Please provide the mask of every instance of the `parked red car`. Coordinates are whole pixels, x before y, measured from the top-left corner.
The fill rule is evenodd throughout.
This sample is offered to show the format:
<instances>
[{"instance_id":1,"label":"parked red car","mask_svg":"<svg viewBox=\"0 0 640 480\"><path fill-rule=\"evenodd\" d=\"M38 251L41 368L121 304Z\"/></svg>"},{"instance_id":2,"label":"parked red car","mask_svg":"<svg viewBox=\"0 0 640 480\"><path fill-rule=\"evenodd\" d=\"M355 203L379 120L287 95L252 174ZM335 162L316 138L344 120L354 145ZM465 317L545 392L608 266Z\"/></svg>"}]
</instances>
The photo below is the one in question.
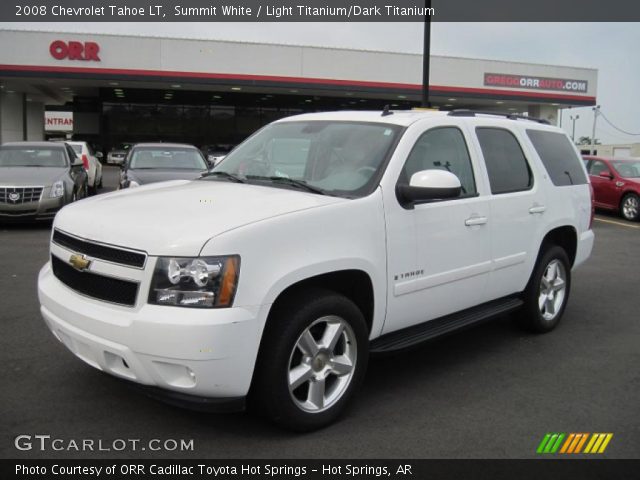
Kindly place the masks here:
<instances>
[{"instance_id":1,"label":"parked red car","mask_svg":"<svg viewBox=\"0 0 640 480\"><path fill-rule=\"evenodd\" d=\"M595 207L619 212L621 216L627 220L635 221L640 219L640 159L626 159L588 156L584 157L594 192L594 199Z\"/></svg>"}]
</instances>

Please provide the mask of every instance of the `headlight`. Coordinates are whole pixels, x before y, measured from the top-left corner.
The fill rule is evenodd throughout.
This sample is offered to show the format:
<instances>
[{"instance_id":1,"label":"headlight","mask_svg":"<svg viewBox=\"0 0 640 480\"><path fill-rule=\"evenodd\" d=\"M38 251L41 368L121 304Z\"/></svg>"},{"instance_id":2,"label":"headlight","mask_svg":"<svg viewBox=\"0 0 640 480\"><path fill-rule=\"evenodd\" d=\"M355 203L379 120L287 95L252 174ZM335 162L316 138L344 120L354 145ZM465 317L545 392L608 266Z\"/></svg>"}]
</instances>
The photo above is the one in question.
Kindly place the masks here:
<instances>
[{"instance_id":1,"label":"headlight","mask_svg":"<svg viewBox=\"0 0 640 480\"><path fill-rule=\"evenodd\" d=\"M185 258L178 258L160 257L157 261L150 288L148 304L204 308L228 307L232 305L236 290L239 275L240 257L236 255L228 256Z\"/></svg>"},{"instance_id":2,"label":"headlight","mask_svg":"<svg viewBox=\"0 0 640 480\"><path fill-rule=\"evenodd\" d=\"M55 198L62 197L64 194L64 183L61 181L57 181L52 185L50 193L50 198Z\"/></svg>"}]
</instances>

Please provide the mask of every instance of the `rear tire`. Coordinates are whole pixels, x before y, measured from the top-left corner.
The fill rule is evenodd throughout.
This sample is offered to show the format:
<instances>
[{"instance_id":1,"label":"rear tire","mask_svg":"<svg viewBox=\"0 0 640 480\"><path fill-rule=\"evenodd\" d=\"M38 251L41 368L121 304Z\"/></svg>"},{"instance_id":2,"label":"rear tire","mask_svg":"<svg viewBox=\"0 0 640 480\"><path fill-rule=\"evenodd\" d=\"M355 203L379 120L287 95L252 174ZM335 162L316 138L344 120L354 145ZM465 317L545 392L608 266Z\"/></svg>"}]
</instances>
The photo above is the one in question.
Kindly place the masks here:
<instances>
[{"instance_id":1,"label":"rear tire","mask_svg":"<svg viewBox=\"0 0 640 480\"><path fill-rule=\"evenodd\" d=\"M272 312L264 334L254 376L254 381L250 398L251 406L256 408L272 421L281 426L299 432L316 430L334 422L341 414L354 393L362 383L368 362L368 329L362 313L354 303L344 296L328 290L313 288L292 294Z\"/></svg>"},{"instance_id":2,"label":"rear tire","mask_svg":"<svg viewBox=\"0 0 640 480\"><path fill-rule=\"evenodd\" d=\"M620 205L620 213L622 217L626 220L631 221L638 221L640 218L640 198L637 194L633 193L627 193L623 198Z\"/></svg>"},{"instance_id":3,"label":"rear tire","mask_svg":"<svg viewBox=\"0 0 640 480\"><path fill-rule=\"evenodd\" d=\"M519 323L527 330L538 333L545 333L554 329L560 321L563 314L569 297L571 282L571 269L568 257L564 249L556 245L551 245L543 251L539 257L529 282L524 293L524 305L518 317Z\"/></svg>"}]
</instances>

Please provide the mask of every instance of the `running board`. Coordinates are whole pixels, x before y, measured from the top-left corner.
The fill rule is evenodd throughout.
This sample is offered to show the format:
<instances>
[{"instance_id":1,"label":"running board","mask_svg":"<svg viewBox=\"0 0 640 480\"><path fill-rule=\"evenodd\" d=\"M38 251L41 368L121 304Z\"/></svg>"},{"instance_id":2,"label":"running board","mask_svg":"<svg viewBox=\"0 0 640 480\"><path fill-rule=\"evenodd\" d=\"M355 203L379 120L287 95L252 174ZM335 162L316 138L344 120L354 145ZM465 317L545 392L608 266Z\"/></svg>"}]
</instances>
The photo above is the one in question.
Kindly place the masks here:
<instances>
[{"instance_id":1,"label":"running board","mask_svg":"<svg viewBox=\"0 0 640 480\"><path fill-rule=\"evenodd\" d=\"M460 312L432 320L383 335L372 341L370 347L370 353L385 353L408 348L421 343L447 334L516 310L523 305L522 299L515 297L508 297L480 305Z\"/></svg>"}]
</instances>

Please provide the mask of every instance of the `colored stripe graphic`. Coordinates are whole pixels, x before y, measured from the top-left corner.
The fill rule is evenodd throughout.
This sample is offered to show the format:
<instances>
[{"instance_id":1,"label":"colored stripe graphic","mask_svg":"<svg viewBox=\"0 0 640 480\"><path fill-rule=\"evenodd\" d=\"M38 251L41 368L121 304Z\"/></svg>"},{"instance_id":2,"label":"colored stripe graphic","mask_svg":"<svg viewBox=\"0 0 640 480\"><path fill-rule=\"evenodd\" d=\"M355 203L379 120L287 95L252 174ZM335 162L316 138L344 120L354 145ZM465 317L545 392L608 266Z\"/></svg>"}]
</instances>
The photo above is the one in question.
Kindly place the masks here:
<instances>
[{"instance_id":1,"label":"colored stripe graphic","mask_svg":"<svg viewBox=\"0 0 640 480\"><path fill-rule=\"evenodd\" d=\"M536 453L541 454L553 454L557 453L564 454L578 454L583 453L587 454L604 453L613 436L613 433L568 433L570 434L552 432L545 435L537 448Z\"/></svg>"},{"instance_id":2,"label":"colored stripe graphic","mask_svg":"<svg viewBox=\"0 0 640 480\"><path fill-rule=\"evenodd\" d=\"M608 445L613 435L614 434L608 433L594 433L587 446L584 453L588 453L592 454L597 453L603 453Z\"/></svg>"},{"instance_id":3,"label":"colored stripe graphic","mask_svg":"<svg viewBox=\"0 0 640 480\"><path fill-rule=\"evenodd\" d=\"M537 449L537 453L551 454L556 453L565 437L565 433L547 433L542 440Z\"/></svg>"},{"instance_id":4,"label":"colored stripe graphic","mask_svg":"<svg viewBox=\"0 0 640 480\"><path fill-rule=\"evenodd\" d=\"M583 433L581 438L573 453L577 454L580 453L589 435L588 433Z\"/></svg>"}]
</instances>

